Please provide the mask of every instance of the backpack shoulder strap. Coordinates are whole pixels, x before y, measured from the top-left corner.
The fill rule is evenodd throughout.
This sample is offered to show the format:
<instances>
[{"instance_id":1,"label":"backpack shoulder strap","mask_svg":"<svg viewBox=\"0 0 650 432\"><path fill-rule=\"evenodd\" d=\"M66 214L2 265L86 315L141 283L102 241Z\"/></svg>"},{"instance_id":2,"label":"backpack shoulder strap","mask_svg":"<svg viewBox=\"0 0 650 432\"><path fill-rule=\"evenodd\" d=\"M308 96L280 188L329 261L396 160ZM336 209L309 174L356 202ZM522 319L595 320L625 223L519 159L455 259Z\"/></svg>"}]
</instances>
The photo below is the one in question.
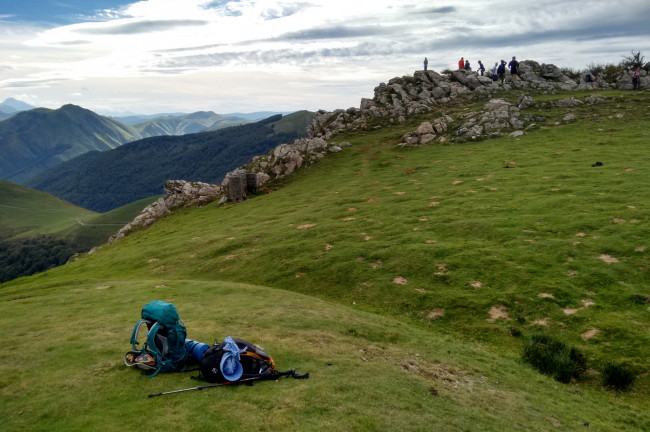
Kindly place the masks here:
<instances>
[{"instance_id":1,"label":"backpack shoulder strap","mask_svg":"<svg viewBox=\"0 0 650 432\"><path fill-rule=\"evenodd\" d=\"M151 322L147 320L141 319L135 324L130 341L134 350L138 350L137 346L138 344L137 340L140 329L142 325L146 325Z\"/></svg>"},{"instance_id":2,"label":"backpack shoulder strap","mask_svg":"<svg viewBox=\"0 0 650 432\"><path fill-rule=\"evenodd\" d=\"M157 334L161 327L159 323L155 321L147 333L147 337L143 349L153 354L156 361L156 371L152 374L147 376L147 378L152 378L156 376L161 370L163 366L163 361L162 354L155 344L155 339Z\"/></svg>"}]
</instances>

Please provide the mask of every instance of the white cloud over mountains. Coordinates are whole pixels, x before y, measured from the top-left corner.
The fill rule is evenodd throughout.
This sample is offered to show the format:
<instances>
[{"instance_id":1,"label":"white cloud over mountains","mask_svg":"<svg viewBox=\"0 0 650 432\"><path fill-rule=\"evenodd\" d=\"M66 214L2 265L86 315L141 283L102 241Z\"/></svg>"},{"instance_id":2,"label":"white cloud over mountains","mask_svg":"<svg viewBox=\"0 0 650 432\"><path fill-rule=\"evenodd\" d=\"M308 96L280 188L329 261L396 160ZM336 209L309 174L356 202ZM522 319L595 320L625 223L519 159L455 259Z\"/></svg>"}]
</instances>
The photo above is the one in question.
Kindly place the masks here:
<instances>
[{"instance_id":1,"label":"white cloud over mountains","mask_svg":"<svg viewBox=\"0 0 650 432\"><path fill-rule=\"evenodd\" d=\"M505 0L490 1L374 0L285 1L263 0L147 0L99 10L92 16L79 16L73 24L49 24L13 20L11 15L0 15L0 97L27 97L29 103L54 107L70 102L101 111L111 109L136 112L189 111L211 109L219 112L261 110L331 109L357 106L361 97L368 97L379 82L420 69L424 56L428 56L430 68L438 70L454 66L460 56L489 65L511 56L580 69L590 63L615 63L633 50L645 52L648 47L650 4L644 0L603 1L543 0L532 2Z\"/></svg>"}]
</instances>

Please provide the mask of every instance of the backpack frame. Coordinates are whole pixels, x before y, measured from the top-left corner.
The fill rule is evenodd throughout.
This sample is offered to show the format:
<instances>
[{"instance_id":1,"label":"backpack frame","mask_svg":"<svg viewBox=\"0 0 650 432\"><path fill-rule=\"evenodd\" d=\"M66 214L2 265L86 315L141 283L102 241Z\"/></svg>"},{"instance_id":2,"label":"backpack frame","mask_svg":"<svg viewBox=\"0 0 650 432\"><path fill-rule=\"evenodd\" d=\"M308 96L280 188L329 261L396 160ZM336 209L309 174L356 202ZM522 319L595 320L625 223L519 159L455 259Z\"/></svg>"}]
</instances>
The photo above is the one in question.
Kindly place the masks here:
<instances>
[{"instance_id":1,"label":"backpack frame","mask_svg":"<svg viewBox=\"0 0 650 432\"><path fill-rule=\"evenodd\" d=\"M154 371L147 378L155 377L159 372L170 372L183 371L189 356L185 343L187 335L186 328L173 304L157 300L146 304L142 310L142 319L135 324L131 338L132 349L125 354L124 362L128 366L135 366L146 371ZM148 354L156 364L152 365L147 363L133 361L138 357ZM138 348L140 332L144 325L148 329L142 347Z\"/></svg>"}]
</instances>

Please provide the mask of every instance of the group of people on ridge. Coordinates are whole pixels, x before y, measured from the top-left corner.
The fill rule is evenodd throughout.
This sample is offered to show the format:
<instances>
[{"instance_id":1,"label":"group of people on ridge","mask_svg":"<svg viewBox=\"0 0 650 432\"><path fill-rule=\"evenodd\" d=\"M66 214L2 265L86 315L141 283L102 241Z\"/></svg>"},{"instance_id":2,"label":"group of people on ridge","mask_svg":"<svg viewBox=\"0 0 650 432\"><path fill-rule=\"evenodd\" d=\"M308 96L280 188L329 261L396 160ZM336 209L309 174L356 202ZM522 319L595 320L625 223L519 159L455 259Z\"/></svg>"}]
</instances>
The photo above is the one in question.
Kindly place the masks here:
<instances>
[{"instance_id":1,"label":"group of people on ridge","mask_svg":"<svg viewBox=\"0 0 650 432\"><path fill-rule=\"evenodd\" d=\"M500 64L496 61L491 71L491 77L493 81L497 81L504 82L506 73L506 64L505 60L501 60ZM511 61L507 65L512 76L518 76L519 62L517 61L515 56L513 56ZM458 63L459 69L472 71L471 70L470 62L462 57L461 58ZM486 70L481 60L478 60L478 72L482 76L484 76Z\"/></svg>"}]
</instances>

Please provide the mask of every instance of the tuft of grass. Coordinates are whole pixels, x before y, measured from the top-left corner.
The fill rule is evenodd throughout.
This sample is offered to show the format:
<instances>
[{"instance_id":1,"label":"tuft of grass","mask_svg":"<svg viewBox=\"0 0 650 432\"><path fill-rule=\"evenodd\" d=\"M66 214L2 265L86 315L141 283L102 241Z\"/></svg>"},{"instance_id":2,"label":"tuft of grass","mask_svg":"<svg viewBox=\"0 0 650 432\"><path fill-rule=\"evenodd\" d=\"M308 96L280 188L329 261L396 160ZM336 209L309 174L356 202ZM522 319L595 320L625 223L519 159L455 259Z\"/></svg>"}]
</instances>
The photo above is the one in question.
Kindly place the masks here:
<instances>
[{"instance_id":1,"label":"tuft of grass","mask_svg":"<svg viewBox=\"0 0 650 432\"><path fill-rule=\"evenodd\" d=\"M543 334L535 334L529 338L522 352L522 357L524 361L530 364L542 373L551 376L558 381L565 383L570 382L572 378L578 379L583 375L587 368L587 360L584 354L574 347L571 347L549 335Z\"/></svg>"},{"instance_id":2,"label":"tuft of grass","mask_svg":"<svg viewBox=\"0 0 650 432\"><path fill-rule=\"evenodd\" d=\"M634 369L631 365L624 363L618 363L610 362L603 368L603 385L610 388L623 391L628 390L635 380L637 375Z\"/></svg>"}]
</instances>

